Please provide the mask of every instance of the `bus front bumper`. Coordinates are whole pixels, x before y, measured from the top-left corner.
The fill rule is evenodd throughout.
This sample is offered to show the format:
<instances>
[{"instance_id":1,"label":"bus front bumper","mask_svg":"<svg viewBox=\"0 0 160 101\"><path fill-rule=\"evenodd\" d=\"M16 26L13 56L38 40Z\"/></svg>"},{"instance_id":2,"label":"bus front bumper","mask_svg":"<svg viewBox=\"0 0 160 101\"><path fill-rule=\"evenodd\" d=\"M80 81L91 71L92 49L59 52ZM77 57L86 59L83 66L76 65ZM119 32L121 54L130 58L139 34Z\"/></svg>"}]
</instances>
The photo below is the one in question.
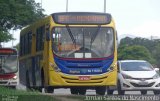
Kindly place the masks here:
<instances>
[{"instance_id":1,"label":"bus front bumper","mask_svg":"<svg viewBox=\"0 0 160 101\"><path fill-rule=\"evenodd\" d=\"M113 85L113 86L117 84L117 71L114 71L102 74L94 75L76 75L64 74L60 72L50 71L49 84L51 86L102 86Z\"/></svg>"},{"instance_id":2,"label":"bus front bumper","mask_svg":"<svg viewBox=\"0 0 160 101\"><path fill-rule=\"evenodd\" d=\"M18 80L0 80L0 86L16 86L20 83L19 82Z\"/></svg>"}]
</instances>

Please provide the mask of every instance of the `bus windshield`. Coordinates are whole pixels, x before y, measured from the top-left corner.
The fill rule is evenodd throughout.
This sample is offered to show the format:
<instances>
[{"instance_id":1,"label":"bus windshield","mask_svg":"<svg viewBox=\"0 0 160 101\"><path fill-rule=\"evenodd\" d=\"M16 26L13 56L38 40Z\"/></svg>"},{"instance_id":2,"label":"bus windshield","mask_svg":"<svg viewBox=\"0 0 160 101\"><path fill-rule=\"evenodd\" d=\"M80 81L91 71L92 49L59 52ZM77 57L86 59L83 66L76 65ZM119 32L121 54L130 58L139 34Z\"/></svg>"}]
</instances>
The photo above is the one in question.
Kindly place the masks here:
<instances>
[{"instance_id":1,"label":"bus windshield","mask_svg":"<svg viewBox=\"0 0 160 101\"><path fill-rule=\"evenodd\" d=\"M17 56L15 55L1 55L0 58L0 74L12 73L17 72L18 66Z\"/></svg>"},{"instance_id":2,"label":"bus windshield","mask_svg":"<svg viewBox=\"0 0 160 101\"><path fill-rule=\"evenodd\" d=\"M67 26L65 27L55 27L52 33L52 42L53 50L55 54L61 57L70 58L98 58L107 57L113 54L114 46L114 33L112 28L106 27L100 27L102 26L94 27L71 27Z\"/></svg>"}]
</instances>

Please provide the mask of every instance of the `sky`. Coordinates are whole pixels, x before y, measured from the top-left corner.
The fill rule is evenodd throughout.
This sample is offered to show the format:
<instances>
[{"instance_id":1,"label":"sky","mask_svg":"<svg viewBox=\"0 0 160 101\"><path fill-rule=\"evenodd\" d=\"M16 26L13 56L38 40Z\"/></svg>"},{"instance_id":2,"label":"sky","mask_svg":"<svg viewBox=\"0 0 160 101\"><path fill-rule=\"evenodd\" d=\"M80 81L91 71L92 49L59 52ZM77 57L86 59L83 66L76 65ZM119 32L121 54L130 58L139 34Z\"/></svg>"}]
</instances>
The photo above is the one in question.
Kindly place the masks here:
<instances>
[{"instance_id":1,"label":"sky","mask_svg":"<svg viewBox=\"0 0 160 101\"><path fill-rule=\"evenodd\" d=\"M160 39L160 5L160 0L106 0L106 13L110 13L111 14L115 21L116 27L118 34L118 36L122 36L128 34L134 36L140 37L149 38L152 36L159 37ZM68 12L104 12L104 0L68 0ZM45 11L44 13L48 15L57 12L66 12L66 0L35 0L37 3L42 1L42 7ZM20 31L15 31L14 34L15 41L13 41L13 45L16 45L19 41L19 35ZM12 41L8 43L3 44L6 46L10 46L12 45Z\"/></svg>"}]
</instances>

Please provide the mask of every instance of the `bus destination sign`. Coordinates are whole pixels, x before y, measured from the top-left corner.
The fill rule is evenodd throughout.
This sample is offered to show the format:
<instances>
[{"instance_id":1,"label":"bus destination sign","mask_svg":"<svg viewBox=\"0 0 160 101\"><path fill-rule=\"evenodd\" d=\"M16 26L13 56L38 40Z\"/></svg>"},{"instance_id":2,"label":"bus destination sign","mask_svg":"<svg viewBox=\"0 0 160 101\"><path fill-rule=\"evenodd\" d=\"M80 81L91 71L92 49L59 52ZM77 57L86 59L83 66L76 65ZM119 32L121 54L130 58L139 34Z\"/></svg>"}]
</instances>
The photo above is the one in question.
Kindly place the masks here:
<instances>
[{"instance_id":1,"label":"bus destination sign","mask_svg":"<svg viewBox=\"0 0 160 101\"><path fill-rule=\"evenodd\" d=\"M0 55L7 55L12 54L16 54L16 51L13 49L2 49L4 48L0 49Z\"/></svg>"},{"instance_id":2,"label":"bus destination sign","mask_svg":"<svg viewBox=\"0 0 160 101\"><path fill-rule=\"evenodd\" d=\"M72 12L68 13L56 13L52 15L55 22L59 24L109 24L111 20L111 16L110 14L102 13L92 13L82 12L84 13L80 12Z\"/></svg>"}]
</instances>

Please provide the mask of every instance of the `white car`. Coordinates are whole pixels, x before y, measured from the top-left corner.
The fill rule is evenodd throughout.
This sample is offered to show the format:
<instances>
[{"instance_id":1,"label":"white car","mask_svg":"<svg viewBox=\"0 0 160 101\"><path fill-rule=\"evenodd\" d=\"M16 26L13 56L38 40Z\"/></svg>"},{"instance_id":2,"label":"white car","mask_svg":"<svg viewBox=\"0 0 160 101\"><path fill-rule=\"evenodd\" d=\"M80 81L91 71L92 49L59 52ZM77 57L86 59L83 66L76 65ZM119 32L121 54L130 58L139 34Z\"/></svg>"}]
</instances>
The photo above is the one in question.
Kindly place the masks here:
<instances>
[{"instance_id":1,"label":"white car","mask_svg":"<svg viewBox=\"0 0 160 101\"><path fill-rule=\"evenodd\" d=\"M133 91L133 90L137 91L141 91L141 94L147 94L148 89L149 90L151 90L155 93L153 94L160 94L160 76L157 67L156 69L152 67L152 66L149 62L142 60L120 60L122 61L118 61L118 75L117 86L118 94L122 95L126 92L124 91ZM107 91L109 95L110 94L113 94L114 89L112 88L114 87L108 87Z\"/></svg>"}]
</instances>

